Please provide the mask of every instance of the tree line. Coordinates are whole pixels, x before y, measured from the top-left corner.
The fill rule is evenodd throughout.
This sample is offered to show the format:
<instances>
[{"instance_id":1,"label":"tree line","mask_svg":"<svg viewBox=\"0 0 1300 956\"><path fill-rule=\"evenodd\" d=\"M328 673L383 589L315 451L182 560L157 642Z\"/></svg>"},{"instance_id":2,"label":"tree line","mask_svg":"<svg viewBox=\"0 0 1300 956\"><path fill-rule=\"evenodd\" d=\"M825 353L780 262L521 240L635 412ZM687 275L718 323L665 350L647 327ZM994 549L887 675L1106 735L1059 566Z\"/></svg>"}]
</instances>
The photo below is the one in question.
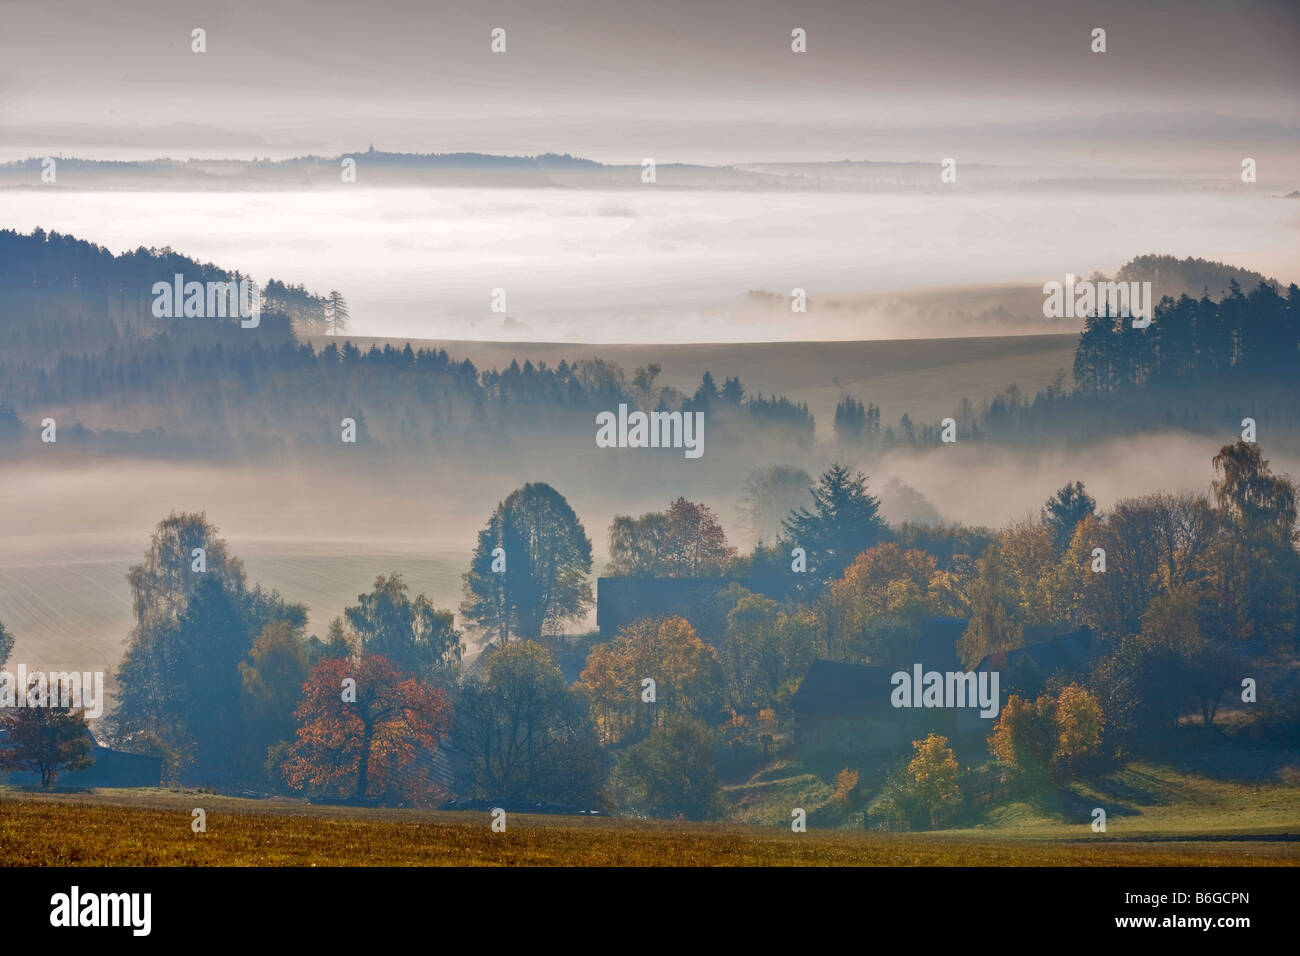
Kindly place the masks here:
<instances>
[{"instance_id":1,"label":"tree line","mask_svg":"<svg viewBox=\"0 0 1300 956\"><path fill-rule=\"evenodd\" d=\"M244 277L163 249L140 249L117 256L92 243L39 229L28 235L0 229L0 326L9 344L0 360L0 449L32 442L37 431L29 417L43 408L91 403L111 404L116 415L137 424L137 431L91 430L76 422L60 422L63 439L100 451L181 456L280 455L287 449L314 451L340 445L340 419L356 421L358 442L397 454L434 443L505 443L547 431L589 432L591 413L624 404L646 410L707 411L723 429L712 433L716 442L764 431L800 446L811 441L816 426L807 406L781 396L749 395L737 377L718 384L707 371L692 394L656 382L661 367L652 363L632 373L599 358L519 364L484 371L439 349L385 346L361 349L348 340L313 348L294 333L345 332L348 316L347 300L335 290L323 297L273 278L263 286L263 315L256 329L241 328L237 319L156 319L151 314L152 284L180 274L197 282L238 280Z\"/></svg>"},{"instance_id":2,"label":"tree line","mask_svg":"<svg viewBox=\"0 0 1300 956\"><path fill-rule=\"evenodd\" d=\"M1239 426L1244 416L1293 430L1300 422L1300 394L1291 386L1300 371L1300 288L1293 284L1284 290L1262 280L1247 295L1230 276L1227 291L1220 299L1165 296L1155 307L1151 326L1134 329L1131 317L1104 313L1088 316L1074 352L1071 387L1062 368L1048 385L1031 395L1014 383L979 405L964 397L952 413L954 436L961 440L989 439L1021 443L1068 439L1094 439L1152 427L1177 427L1204 432ZM879 406L847 394L838 401L833 420L835 440L843 449L861 451L940 442L942 428L939 422L918 422L905 412L897 423L882 425Z\"/></svg>"}]
</instances>

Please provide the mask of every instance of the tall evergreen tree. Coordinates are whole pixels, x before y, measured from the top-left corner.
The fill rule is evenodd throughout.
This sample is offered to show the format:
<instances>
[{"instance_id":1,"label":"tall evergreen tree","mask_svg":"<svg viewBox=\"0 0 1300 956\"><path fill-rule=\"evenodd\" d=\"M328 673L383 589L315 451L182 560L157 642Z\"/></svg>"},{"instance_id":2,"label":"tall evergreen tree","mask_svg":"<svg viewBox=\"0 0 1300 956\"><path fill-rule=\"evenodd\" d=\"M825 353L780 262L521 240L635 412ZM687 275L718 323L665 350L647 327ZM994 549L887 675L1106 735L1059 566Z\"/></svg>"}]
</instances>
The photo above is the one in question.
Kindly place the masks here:
<instances>
[{"instance_id":1,"label":"tall evergreen tree","mask_svg":"<svg viewBox=\"0 0 1300 956\"><path fill-rule=\"evenodd\" d=\"M846 393L838 402L834 414L834 432L837 441L850 446L860 443L869 429L867 411L861 402Z\"/></svg>"},{"instance_id":2,"label":"tall evergreen tree","mask_svg":"<svg viewBox=\"0 0 1300 956\"><path fill-rule=\"evenodd\" d=\"M1042 513L1042 521L1052 529L1058 550L1063 551L1067 548L1078 524L1086 518L1096 513L1096 501L1085 492L1083 483L1077 481L1063 486L1047 503Z\"/></svg>"},{"instance_id":3,"label":"tall evergreen tree","mask_svg":"<svg viewBox=\"0 0 1300 956\"><path fill-rule=\"evenodd\" d=\"M879 515L879 500L867 491L868 476L852 472L837 463L823 473L811 491L813 502L812 510L802 507L792 512L783 522L786 549L803 548L806 554L808 585L801 585L800 590L821 589L840 574L860 553L887 537L888 529Z\"/></svg>"},{"instance_id":4,"label":"tall evergreen tree","mask_svg":"<svg viewBox=\"0 0 1300 956\"><path fill-rule=\"evenodd\" d=\"M346 299L338 290L331 290L328 295L325 311L331 335L336 335L346 331L350 315Z\"/></svg>"}]
</instances>

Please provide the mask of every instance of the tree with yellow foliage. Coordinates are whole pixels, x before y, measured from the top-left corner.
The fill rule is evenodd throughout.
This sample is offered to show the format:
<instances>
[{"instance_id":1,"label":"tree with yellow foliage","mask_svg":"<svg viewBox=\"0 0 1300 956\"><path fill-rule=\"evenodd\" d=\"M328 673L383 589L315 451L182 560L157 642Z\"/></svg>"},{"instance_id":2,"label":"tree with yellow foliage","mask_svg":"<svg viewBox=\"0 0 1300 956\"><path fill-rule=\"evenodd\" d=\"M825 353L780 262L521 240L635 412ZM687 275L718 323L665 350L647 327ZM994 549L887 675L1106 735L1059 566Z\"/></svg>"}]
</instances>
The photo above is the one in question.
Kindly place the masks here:
<instances>
[{"instance_id":1,"label":"tree with yellow foliage","mask_svg":"<svg viewBox=\"0 0 1300 956\"><path fill-rule=\"evenodd\" d=\"M885 660L915 639L925 619L932 614L951 614L961 609L952 587L954 576L938 571L935 557L917 549L904 550L891 541L864 550L832 584L821 605L830 649L837 659L850 661Z\"/></svg>"},{"instance_id":2,"label":"tree with yellow foliage","mask_svg":"<svg viewBox=\"0 0 1300 956\"><path fill-rule=\"evenodd\" d=\"M1044 693L1032 702L1013 694L1002 709L988 742L990 754L1033 786L1050 780L1062 785L1072 778L1082 764L1100 755L1105 721L1100 704L1089 691L1072 682L1055 693Z\"/></svg>"},{"instance_id":3,"label":"tree with yellow foliage","mask_svg":"<svg viewBox=\"0 0 1300 956\"><path fill-rule=\"evenodd\" d=\"M1029 781L1040 782L1048 776L1055 735L1051 712L1051 698L1044 694L1034 702L1013 694L1002 708L988 741L989 752L997 761Z\"/></svg>"},{"instance_id":4,"label":"tree with yellow foliage","mask_svg":"<svg viewBox=\"0 0 1300 956\"><path fill-rule=\"evenodd\" d=\"M1056 746L1052 758L1055 771L1060 778L1069 779L1081 765L1100 755L1105 720L1099 703L1090 692L1076 683L1072 683L1061 689L1057 697L1055 707Z\"/></svg>"},{"instance_id":5,"label":"tree with yellow foliage","mask_svg":"<svg viewBox=\"0 0 1300 956\"><path fill-rule=\"evenodd\" d=\"M643 619L622 627L614 639L591 648L579 684L588 696L592 714L605 744L617 744L642 739L668 715L698 717L712 723L721 705L722 673L717 651L700 639L688 621L675 615L656 619ZM643 682L653 680L653 700L649 700L650 688Z\"/></svg>"},{"instance_id":6,"label":"tree with yellow foliage","mask_svg":"<svg viewBox=\"0 0 1300 956\"><path fill-rule=\"evenodd\" d=\"M946 737L932 733L923 740L913 741L914 755L907 765L907 774L910 779L910 796L923 808L928 809L931 826L935 826L960 806L959 771L958 763Z\"/></svg>"},{"instance_id":7,"label":"tree with yellow foliage","mask_svg":"<svg viewBox=\"0 0 1300 956\"><path fill-rule=\"evenodd\" d=\"M1015 649L1023 645L1025 624L1049 623L1055 619L1057 611L1053 597L1054 567L1057 560L1055 540L1052 530L1035 522L1019 522L1002 531L978 561L978 572L969 587L970 617L968 628L959 641L958 647L964 666L973 667L986 655Z\"/></svg>"}]
</instances>

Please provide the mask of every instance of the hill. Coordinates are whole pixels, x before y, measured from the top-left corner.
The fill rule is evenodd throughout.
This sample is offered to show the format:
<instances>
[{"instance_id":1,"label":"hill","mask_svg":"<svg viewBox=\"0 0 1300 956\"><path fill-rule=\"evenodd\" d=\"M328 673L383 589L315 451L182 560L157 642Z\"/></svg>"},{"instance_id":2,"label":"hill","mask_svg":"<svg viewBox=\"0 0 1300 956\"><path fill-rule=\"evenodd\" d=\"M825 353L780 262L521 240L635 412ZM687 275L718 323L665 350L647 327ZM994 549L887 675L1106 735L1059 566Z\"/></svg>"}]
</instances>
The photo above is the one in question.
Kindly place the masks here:
<instances>
[{"instance_id":1,"label":"hill","mask_svg":"<svg viewBox=\"0 0 1300 956\"><path fill-rule=\"evenodd\" d=\"M319 349L330 342L351 341L363 350L393 346L443 350L485 369L505 368L513 361L551 364L599 357L629 371L658 362L664 383L684 391L693 391L707 370L719 381L739 375L749 391L783 395L807 406L817 422L818 440L830 440L835 405L846 391L881 407L883 421L895 421L905 413L920 421L932 421L951 413L965 396L978 406L1014 382L1029 395L1049 385L1058 369L1069 375L1077 339L1074 335L1040 334L1030 335L864 341L636 345L436 340L355 336L310 336L306 339Z\"/></svg>"}]
</instances>

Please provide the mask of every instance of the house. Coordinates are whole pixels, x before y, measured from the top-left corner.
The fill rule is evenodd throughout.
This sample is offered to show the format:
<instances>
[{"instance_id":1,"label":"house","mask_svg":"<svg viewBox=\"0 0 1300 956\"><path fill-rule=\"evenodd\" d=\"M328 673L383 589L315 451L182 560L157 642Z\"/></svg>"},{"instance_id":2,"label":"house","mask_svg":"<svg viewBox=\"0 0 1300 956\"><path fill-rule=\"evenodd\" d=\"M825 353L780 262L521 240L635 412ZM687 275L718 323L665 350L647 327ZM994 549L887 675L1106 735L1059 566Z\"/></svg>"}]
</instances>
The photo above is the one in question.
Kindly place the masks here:
<instances>
[{"instance_id":1,"label":"house","mask_svg":"<svg viewBox=\"0 0 1300 956\"><path fill-rule=\"evenodd\" d=\"M676 578L654 577L600 577L597 582L597 624L602 640L612 639L620 628L639 619L678 616L687 620L703 639L716 641L726 629L725 612L716 598L733 583L750 588L750 582L744 579L720 577Z\"/></svg>"},{"instance_id":2,"label":"house","mask_svg":"<svg viewBox=\"0 0 1300 956\"><path fill-rule=\"evenodd\" d=\"M796 740L803 746L857 753L909 753L911 741L934 731L952 739L961 734L988 733L987 727L969 720L969 715L946 709L895 708L891 702L894 674L920 663L926 671L955 671L960 669L956 643L968 625L964 618L934 616L926 620L912 645L875 664L860 664L823 660L814 661L791 700Z\"/></svg>"},{"instance_id":3,"label":"house","mask_svg":"<svg viewBox=\"0 0 1300 956\"><path fill-rule=\"evenodd\" d=\"M916 667L946 675L969 672L960 664L956 643L967 627L966 619L935 617L926 621L913 645L876 664L858 664L821 660L814 662L791 701L797 742L804 748L858 754L908 754L911 742L932 732L945 736L956 746L960 741L973 745L989 734L1010 693L1033 697L1040 693L1051 675L1083 676L1100 651L1099 642L1087 627L1063 632L1060 626L1044 625L1025 628L1025 636L1034 642L1014 650L987 656L972 670L984 680L992 702L992 675L997 674L997 700L987 715L974 706L895 707L890 699L895 687L893 676L899 671L910 672Z\"/></svg>"},{"instance_id":4,"label":"house","mask_svg":"<svg viewBox=\"0 0 1300 956\"><path fill-rule=\"evenodd\" d=\"M1030 698L1038 696L1044 689L1049 678L1058 674L1068 679L1083 677L1101 651L1101 643L1087 626L1063 633L1058 625L1033 625L1024 629L1025 645L1012 650L986 655L977 666L977 670L999 670L1004 676L1001 685L1004 703L1009 693Z\"/></svg>"}]
</instances>

